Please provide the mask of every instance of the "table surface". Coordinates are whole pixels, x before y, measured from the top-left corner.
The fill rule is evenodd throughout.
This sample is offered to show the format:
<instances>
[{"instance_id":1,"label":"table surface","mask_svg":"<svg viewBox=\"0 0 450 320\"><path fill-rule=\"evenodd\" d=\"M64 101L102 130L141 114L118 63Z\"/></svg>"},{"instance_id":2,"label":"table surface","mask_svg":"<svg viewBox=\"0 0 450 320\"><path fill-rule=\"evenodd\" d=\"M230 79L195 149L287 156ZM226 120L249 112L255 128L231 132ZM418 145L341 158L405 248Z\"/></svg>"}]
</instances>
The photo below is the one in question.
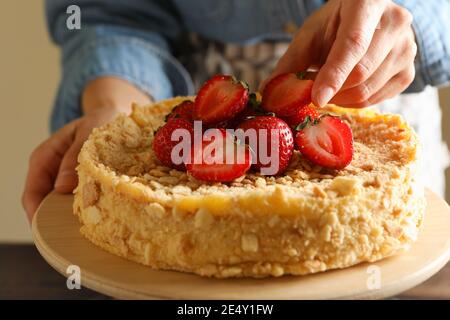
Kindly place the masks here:
<instances>
[{"instance_id":1,"label":"table surface","mask_svg":"<svg viewBox=\"0 0 450 320\"><path fill-rule=\"evenodd\" d=\"M0 244L0 299L89 299L94 300L110 298L86 288L79 290L68 290L66 286L66 279L49 266L39 254L34 245L28 244ZM450 299L450 264L447 264L442 270L427 281L422 284L393 298L395 299Z\"/></svg>"}]
</instances>

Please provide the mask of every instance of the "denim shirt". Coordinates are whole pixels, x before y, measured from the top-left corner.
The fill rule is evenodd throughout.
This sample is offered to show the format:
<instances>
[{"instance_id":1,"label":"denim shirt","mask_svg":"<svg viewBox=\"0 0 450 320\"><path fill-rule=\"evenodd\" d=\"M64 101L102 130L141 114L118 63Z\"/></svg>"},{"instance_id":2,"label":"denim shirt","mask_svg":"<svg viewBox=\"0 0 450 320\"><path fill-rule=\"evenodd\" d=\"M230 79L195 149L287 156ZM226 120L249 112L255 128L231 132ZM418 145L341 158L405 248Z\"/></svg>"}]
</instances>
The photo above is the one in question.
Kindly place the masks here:
<instances>
[{"instance_id":1,"label":"denim shirt","mask_svg":"<svg viewBox=\"0 0 450 320\"><path fill-rule=\"evenodd\" d=\"M324 0L157 0L46 0L46 9L48 26L52 38L62 49L62 77L54 105L51 121L52 131L81 116L80 95L87 83L98 77L107 75L116 76L127 80L157 100L177 95L192 95L194 90L190 76L174 56L173 49L186 32L195 32L206 38L221 42L245 44L261 41L290 39L289 26L300 26L310 14L324 4ZM450 0L397 0L396 2L409 10L414 16L413 26L419 51L416 63L416 78L406 92L421 92L427 85L439 86L450 82ZM81 29L70 30L65 24L69 15L66 9L74 3L81 8Z\"/></svg>"}]
</instances>

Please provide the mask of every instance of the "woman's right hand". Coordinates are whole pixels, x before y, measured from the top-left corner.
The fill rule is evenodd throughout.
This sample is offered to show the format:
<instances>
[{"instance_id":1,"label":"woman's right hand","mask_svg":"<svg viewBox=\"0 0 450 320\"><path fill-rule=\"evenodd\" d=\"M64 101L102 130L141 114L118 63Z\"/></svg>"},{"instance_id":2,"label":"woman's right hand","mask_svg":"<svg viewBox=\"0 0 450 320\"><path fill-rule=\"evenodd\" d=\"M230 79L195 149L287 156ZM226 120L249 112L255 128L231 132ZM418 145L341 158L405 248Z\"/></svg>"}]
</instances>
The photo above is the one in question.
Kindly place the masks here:
<instances>
[{"instance_id":1,"label":"woman's right hand","mask_svg":"<svg viewBox=\"0 0 450 320\"><path fill-rule=\"evenodd\" d=\"M87 139L92 130L112 120L121 112L129 113L132 102L147 104L151 102L150 98L138 89L124 80L111 77L101 77L88 84L83 94L82 101L84 116L69 123L60 129L37 147L30 156L28 172L22 198L22 203L30 221L44 197L53 190L60 193L71 193L77 185L78 181L75 169L78 163L77 158L83 144Z\"/></svg>"},{"instance_id":2,"label":"woman's right hand","mask_svg":"<svg viewBox=\"0 0 450 320\"><path fill-rule=\"evenodd\" d=\"M329 102L348 107L365 107L393 97L404 91L414 79L415 73L414 61L417 51L411 13L391 0L330 0L309 17L295 35L286 53L281 58L269 79L283 73L305 70L312 66L320 67L312 89L312 100L318 106L323 106Z\"/></svg>"}]
</instances>

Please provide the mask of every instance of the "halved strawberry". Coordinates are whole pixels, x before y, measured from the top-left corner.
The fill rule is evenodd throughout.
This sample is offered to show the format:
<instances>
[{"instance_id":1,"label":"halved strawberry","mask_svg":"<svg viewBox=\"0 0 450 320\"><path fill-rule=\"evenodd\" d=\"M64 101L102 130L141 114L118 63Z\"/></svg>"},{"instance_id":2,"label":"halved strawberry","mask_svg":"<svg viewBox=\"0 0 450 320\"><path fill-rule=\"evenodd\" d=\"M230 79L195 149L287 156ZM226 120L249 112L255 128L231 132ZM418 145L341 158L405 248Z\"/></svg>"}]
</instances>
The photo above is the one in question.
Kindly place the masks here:
<instances>
[{"instance_id":1,"label":"halved strawberry","mask_svg":"<svg viewBox=\"0 0 450 320\"><path fill-rule=\"evenodd\" d=\"M276 170L269 175L274 175L282 173L287 167L293 154L294 145L294 141L292 132L288 125L281 119L274 116L257 116L241 123L237 128L243 130L245 135L243 142L248 143L253 153L253 165L255 169L262 170L260 169L276 168ZM236 135L239 137L240 132L236 130ZM251 133L254 132L253 139ZM271 161L277 161L274 163Z\"/></svg>"},{"instance_id":2,"label":"halved strawberry","mask_svg":"<svg viewBox=\"0 0 450 320\"><path fill-rule=\"evenodd\" d=\"M202 138L202 142L200 146L194 146L190 163L186 163L187 171L196 179L213 182L228 182L243 176L249 169L251 165L251 153L247 146L237 143L232 135L224 129L219 129L215 128L206 130Z\"/></svg>"},{"instance_id":3,"label":"halved strawberry","mask_svg":"<svg viewBox=\"0 0 450 320\"><path fill-rule=\"evenodd\" d=\"M284 118L285 121L293 128L297 127L300 124L304 123L307 119L308 116L310 121L311 119L312 121L316 120L320 117L320 113L314 108L307 105L305 105L297 110L296 113L289 117Z\"/></svg>"},{"instance_id":4,"label":"halved strawberry","mask_svg":"<svg viewBox=\"0 0 450 320\"><path fill-rule=\"evenodd\" d=\"M274 113L278 116L287 117L293 115L301 106L308 105L311 101L311 93L314 81L305 79L305 72L299 72L297 73L289 73L281 74L272 79L265 87L262 94L262 107L266 110Z\"/></svg>"},{"instance_id":5,"label":"halved strawberry","mask_svg":"<svg viewBox=\"0 0 450 320\"><path fill-rule=\"evenodd\" d=\"M166 116L166 122L171 119L176 118L183 118L187 120L192 121L193 119L194 103L193 102L189 100L185 100L173 108L171 112Z\"/></svg>"},{"instance_id":6,"label":"halved strawberry","mask_svg":"<svg viewBox=\"0 0 450 320\"><path fill-rule=\"evenodd\" d=\"M351 162L353 155L353 137L351 128L344 122L340 118L332 116L323 116L318 120L309 123L302 129L296 133L295 140L297 147L304 157L316 164L331 169L341 169L345 167Z\"/></svg>"},{"instance_id":7,"label":"halved strawberry","mask_svg":"<svg viewBox=\"0 0 450 320\"><path fill-rule=\"evenodd\" d=\"M204 125L208 125L231 119L246 107L248 99L248 87L245 83L238 81L233 77L228 75L216 75L207 81L200 89L196 97L194 104L194 116L196 120L202 120Z\"/></svg>"},{"instance_id":8,"label":"halved strawberry","mask_svg":"<svg viewBox=\"0 0 450 320\"><path fill-rule=\"evenodd\" d=\"M185 129L190 135L190 140L188 141L183 140L183 144L184 143L188 143L190 147L190 145L194 135L194 131L193 126L191 122L183 118L173 118L168 120L168 122L157 130L155 134L152 147L155 154L158 159L163 165L174 168L180 170L184 170L185 168L183 161L184 157L189 156L184 154L176 155L178 159L172 159L172 149L182 141L172 141L172 134L175 130L180 129ZM184 150L187 150L188 145Z\"/></svg>"}]
</instances>

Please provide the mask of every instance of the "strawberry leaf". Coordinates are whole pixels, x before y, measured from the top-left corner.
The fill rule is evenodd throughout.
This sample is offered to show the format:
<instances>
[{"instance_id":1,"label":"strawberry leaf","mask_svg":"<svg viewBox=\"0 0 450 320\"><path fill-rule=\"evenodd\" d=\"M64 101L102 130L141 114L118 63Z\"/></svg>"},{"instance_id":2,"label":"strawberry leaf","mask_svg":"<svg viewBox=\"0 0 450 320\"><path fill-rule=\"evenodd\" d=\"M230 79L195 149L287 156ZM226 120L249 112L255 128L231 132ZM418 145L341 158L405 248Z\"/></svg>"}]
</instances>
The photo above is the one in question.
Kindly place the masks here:
<instances>
[{"instance_id":1,"label":"strawberry leaf","mask_svg":"<svg viewBox=\"0 0 450 320\"><path fill-rule=\"evenodd\" d=\"M312 121L310 116L309 115L305 117L304 121L298 124L294 129L295 131L299 131L304 129L305 128L306 128L309 123L312 123L313 125L318 123L318 121L316 120Z\"/></svg>"},{"instance_id":2,"label":"strawberry leaf","mask_svg":"<svg viewBox=\"0 0 450 320\"><path fill-rule=\"evenodd\" d=\"M242 80L237 83L241 84L246 90L249 90L249 86L248 83Z\"/></svg>"},{"instance_id":3,"label":"strawberry leaf","mask_svg":"<svg viewBox=\"0 0 450 320\"><path fill-rule=\"evenodd\" d=\"M296 77L300 80L302 80L306 78L307 72L305 71L301 71L296 73Z\"/></svg>"},{"instance_id":4,"label":"strawberry leaf","mask_svg":"<svg viewBox=\"0 0 450 320\"><path fill-rule=\"evenodd\" d=\"M257 100L257 97L255 93L252 93L249 95L248 106L252 108L256 111L260 111L260 109L262 113L263 111L260 106L261 105L260 101Z\"/></svg>"}]
</instances>

